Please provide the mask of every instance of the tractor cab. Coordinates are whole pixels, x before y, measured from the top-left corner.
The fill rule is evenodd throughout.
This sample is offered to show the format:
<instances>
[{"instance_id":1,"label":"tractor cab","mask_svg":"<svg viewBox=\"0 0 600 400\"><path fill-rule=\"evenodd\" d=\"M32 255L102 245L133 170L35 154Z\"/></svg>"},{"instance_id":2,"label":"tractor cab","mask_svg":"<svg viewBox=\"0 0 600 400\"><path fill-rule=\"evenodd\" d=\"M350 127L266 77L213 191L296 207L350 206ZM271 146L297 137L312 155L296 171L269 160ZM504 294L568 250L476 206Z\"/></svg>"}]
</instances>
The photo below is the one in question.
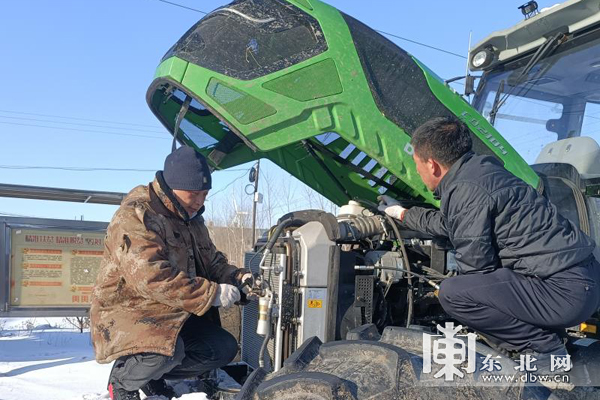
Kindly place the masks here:
<instances>
[{"instance_id":1,"label":"tractor cab","mask_svg":"<svg viewBox=\"0 0 600 400\"><path fill-rule=\"evenodd\" d=\"M510 29L495 32L473 47L469 57L471 71L482 71L472 104L511 144L541 177L545 193L564 215L600 244L600 141L600 11L596 2L589 0L572 0L538 12Z\"/></svg>"}]
</instances>

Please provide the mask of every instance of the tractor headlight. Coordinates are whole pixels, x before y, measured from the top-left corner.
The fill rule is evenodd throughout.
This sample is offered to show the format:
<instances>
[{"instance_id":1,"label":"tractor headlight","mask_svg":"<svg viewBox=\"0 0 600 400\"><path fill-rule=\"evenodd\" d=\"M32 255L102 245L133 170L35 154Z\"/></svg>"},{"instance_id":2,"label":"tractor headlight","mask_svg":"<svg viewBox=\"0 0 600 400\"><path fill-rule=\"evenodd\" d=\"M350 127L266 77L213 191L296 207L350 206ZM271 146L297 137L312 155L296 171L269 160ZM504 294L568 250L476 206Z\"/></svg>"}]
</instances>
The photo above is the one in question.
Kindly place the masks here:
<instances>
[{"instance_id":1,"label":"tractor headlight","mask_svg":"<svg viewBox=\"0 0 600 400\"><path fill-rule=\"evenodd\" d=\"M476 54L472 57L471 62L471 63L474 68L482 68L487 66L490 65L493 59L493 52L489 49L485 49L475 53Z\"/></svg>"}]
</instances>

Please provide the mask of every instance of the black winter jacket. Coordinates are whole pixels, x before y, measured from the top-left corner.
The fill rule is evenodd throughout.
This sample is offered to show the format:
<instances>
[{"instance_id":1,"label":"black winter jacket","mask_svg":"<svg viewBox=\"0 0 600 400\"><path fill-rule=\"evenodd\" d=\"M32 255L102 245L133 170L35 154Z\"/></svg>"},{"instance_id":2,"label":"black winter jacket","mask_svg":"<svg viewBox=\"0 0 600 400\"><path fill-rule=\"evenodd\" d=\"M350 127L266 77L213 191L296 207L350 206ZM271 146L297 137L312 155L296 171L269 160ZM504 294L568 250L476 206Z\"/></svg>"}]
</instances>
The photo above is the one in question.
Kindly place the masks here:
<instances>
[{"instance_id":1,"label":"black winter jacket","mask_svg":"<svg viewBox=\"0 0 600 400\"><path fill-rule=\"evenodd\" d=\"M434 192L441 202L439 211L414 206L405 212L403 222L411 229L449 239L456 251L456 258L460 273L489 272L500 267L511 268L517 273L544 278L584 261L593 253L596 243L568 220L559 214L556 207L529 185L506 170L496 158L467 153L452 166Z\"/></svg>"}]
</instances>

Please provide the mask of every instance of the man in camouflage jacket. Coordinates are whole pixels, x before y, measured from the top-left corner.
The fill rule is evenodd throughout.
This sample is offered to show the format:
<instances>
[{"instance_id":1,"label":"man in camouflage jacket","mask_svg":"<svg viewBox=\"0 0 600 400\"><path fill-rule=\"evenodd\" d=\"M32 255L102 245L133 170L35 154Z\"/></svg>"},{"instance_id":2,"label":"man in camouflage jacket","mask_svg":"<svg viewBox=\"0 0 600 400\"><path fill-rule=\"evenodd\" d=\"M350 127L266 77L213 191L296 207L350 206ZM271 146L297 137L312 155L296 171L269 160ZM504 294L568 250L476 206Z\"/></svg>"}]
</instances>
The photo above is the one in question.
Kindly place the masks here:
<instances>
[{"instance_id":1,"label":"man in camouflage jacket","mask_svg":"<svg viewBox=\"0 0 600 400\"><path fill-rule=\"evenodd\" d=\"M202 216L204 200L211 186L210 170L204 157L189 147L180 147L166 158L164 171L157 172L155 180L147 186L138 186L127 195L108 227L103 261L93 294L91 309L91 332L96 358L99 363L115 362L109 380L111 399L139 399L139 388L147 395L164 395L169 398L175 395L163 380L192 377L227 364L234 358L237 352L237 343L233 336L220 327L216 306L230 307L241 298L237 287L241 280L250 276L248 271L230 265L226 257L216 249L210 238Z\"/></svg>"}]
</instances>

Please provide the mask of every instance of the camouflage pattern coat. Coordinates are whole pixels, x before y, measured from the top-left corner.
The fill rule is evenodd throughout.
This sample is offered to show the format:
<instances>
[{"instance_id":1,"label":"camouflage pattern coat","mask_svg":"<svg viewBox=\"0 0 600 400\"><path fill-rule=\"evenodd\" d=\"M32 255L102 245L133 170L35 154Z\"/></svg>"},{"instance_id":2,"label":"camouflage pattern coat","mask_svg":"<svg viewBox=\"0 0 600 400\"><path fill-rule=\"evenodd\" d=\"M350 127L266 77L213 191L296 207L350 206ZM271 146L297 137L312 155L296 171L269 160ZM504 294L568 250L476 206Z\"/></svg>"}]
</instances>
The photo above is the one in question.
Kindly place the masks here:
<instances>
[{"instance_id":1,"label":"camouflage pattern coat","mask_svg":"<svg viewBox=\"0 0 600 400\"><path fill-rule=\"evenodd\" d=\"M125 198L108 226L103 260L93 293L90 313L91 321L91 334L97 362L108 363L122 356L146 352L156 353L172 356L178 334L183 324L191 314L202 315L210 310L219 283L235 283L243 271L229 264L226 257L215 249L201 215L188 220L187 214L176 201L159 174L151 184L134 188ZM197 252L192 249L195 241Z\"/></svg>"}]
</instances>

